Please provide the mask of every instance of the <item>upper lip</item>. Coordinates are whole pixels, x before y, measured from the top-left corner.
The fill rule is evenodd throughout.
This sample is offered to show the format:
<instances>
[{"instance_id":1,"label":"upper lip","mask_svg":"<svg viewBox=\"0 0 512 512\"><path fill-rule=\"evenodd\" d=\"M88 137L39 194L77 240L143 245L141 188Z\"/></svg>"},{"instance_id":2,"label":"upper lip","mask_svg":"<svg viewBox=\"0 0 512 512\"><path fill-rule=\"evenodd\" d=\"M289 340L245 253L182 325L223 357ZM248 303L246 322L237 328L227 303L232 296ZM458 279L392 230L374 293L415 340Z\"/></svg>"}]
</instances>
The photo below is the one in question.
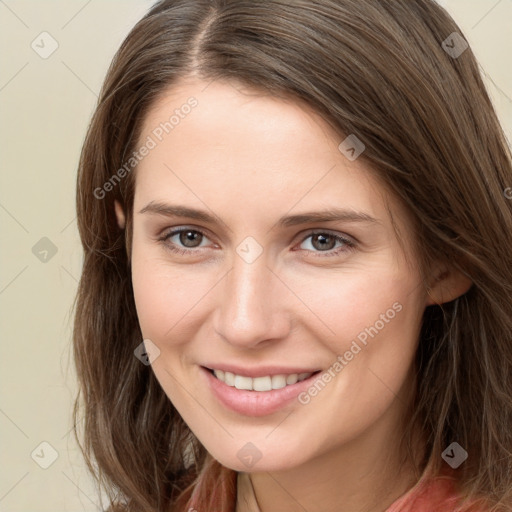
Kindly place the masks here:
<instances>
[{"instance_id":1,"label":"upper lip","mask_svg":"<svg viewBox=\"0 0 512 512\"><path fill-rule=\"evenodd\" d=\"M245 368L240 366L229 364L220 363L218 364L212 364L204 365L204 367L210 370L221 370L225 372L230 372L237 375L254 378L267 376L296 374L305 373L314 373L321 370L317 368L293 367L276 366L272 365L249 368Z\"/></svg>"}]
</instances>

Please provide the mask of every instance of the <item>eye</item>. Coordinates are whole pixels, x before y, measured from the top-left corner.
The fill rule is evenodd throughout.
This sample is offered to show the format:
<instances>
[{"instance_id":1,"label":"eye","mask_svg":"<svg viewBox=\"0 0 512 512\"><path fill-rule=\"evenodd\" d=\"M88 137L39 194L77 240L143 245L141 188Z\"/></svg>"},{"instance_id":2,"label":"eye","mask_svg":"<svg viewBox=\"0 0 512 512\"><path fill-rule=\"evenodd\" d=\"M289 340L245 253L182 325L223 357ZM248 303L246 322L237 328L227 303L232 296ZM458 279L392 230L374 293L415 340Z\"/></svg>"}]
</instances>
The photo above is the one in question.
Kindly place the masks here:
<instances>
[{"instance_id":1,"label":"eye","mask_svg":"<svg viewBox=\"0 0 512 512\"><path fill-rule=\"evenodd\" d=\"M310 247L302 248L300 250L317 253L315 256L335 256L342 253L355 250L357 244L352 240L341 235L323 231L318 231L309 234L302 239L301 246L309 239L311 239L308 243ZM199 230L188 227L181 227L167 232L158 239L168 250L183 255L191 254L197 250L208 245L202 242L209 240L206 234Z\"/></svg>"},{"instance_id":2,"label":"eye","mask_svg":"<svg viewBox=\"0 0 512 512\"><path fill-rule=\"evenodd\" d=\"M165 247L174 252L181 254L191 253L194 249L201 248L201 244L205 239L208 240L205 234L199 230L183 227L182 228L174 229L168 232L158 239L161 242L165 245ZM179 247L185 247L185 250ZM176 237L174 241L172 239Z\"/></svg>"},{"instance_id":3,"label":"eye","mask_svg":"<svg viewBox=\"0 0 512 512\"><path fill-rule=\"evenodd\" d=\"M322 231L318 231L309 234L302 240L301 245L309 239L311 239L309 245L313 249L307 248L301 250L306 250L310 252L327 253L325 254L318 254L318 256L334 256L344 252L347 252L355 250L356 246L355 242L338 234ZM342 244L338 246L335 250L336 244Z\"/></svg>"}]
</instances>

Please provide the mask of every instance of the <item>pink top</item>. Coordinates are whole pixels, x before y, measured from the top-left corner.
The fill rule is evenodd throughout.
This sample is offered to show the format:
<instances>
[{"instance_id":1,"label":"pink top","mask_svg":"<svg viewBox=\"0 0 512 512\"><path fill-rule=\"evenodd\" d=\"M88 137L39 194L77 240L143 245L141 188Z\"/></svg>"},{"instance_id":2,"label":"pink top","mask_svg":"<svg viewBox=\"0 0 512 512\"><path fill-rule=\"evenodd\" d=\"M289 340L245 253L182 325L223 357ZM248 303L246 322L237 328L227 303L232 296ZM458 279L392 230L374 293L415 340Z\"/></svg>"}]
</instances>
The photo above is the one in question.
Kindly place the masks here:
<instances>
[{"instance_id":1,"label":"pink top","mask_svg":"<svg viewBox=\"0 0 512 512\"><path fill-rule=\"evenodd\" d=\"M210 459L196 483L190 500L185 511L218 512L260 512L248 473L234 471L224 467L214 459ZM485 508L477 506L475 502L468 503L464 508L458 509L462 502L462 498L456 487L456 472L446 467L442 474L432 478L426 470L417 483L390 506L385 512L487 512Z\"/></svg>"},{"instance_id":2,"label":"pink top","mask_svg":"<svg viewBox=\"0 0 512 512\"><path fill-rule=\"evenodd\" d=\"M412 488L394 502L385 512L429 512L436 510L450 512L455 510L457 505L460 501L460 497L455 488L455 480L448 476L439 476L435 478L428 478L424 475Z\"/></svg>"}]
</instances>

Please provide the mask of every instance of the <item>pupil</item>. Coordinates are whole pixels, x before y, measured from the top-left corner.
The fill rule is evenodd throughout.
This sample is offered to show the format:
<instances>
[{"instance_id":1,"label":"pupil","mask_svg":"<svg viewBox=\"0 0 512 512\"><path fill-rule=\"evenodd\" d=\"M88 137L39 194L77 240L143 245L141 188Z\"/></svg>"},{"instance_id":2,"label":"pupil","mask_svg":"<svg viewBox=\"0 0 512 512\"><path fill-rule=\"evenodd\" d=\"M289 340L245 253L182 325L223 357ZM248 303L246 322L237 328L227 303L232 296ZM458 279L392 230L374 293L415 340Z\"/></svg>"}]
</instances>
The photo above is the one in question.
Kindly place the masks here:
<instances>
[{"instance_id":1,"label":"pupil","mask_svg":"<svg viewBox=\"0 0 512 512\"><path fill-rule=\"evenodd\" d=\"M328 250L333 248L332 243L335 240L330 236L328 235L326 236L319 234L315 235L314 236L313 241L313 245L315 245L315 241L321 241L319 248L322 249L326 249ZM331 244L327 243L326 245L325 241L327 240L328 242L330 238Z\"/></svg>"},{"instance_id":2,"label":"pupil","mask_svg":"<svg viewBox=\"0 0 512 512\"><path fill-rule=\"evenodd\" d=\"M200 234L193 231L185 231L181 233L181 243L182 243L186 246L190 247L194 247L194 243L199 235Z\"/></svg>"}]
</instances>

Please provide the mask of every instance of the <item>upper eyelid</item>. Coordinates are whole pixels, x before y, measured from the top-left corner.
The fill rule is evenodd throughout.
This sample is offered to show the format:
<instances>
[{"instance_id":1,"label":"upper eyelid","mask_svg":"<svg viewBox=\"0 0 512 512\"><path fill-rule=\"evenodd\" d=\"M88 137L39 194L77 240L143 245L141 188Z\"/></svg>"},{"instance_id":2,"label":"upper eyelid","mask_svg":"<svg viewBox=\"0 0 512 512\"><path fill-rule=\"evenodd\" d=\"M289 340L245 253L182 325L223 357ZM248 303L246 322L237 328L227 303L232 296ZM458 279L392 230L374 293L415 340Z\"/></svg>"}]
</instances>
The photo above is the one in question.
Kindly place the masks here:
<instances>
[{"instance_id":1,"label":"upper eyelid","mask_svg":"<svg viewBox=\"0 0 512 512\"><path fill-rule=\"evenodd\" d=\"M157 238L164 238L176 235L183 231L195 231L200 233L210 239L212 238L206 229L192 226L188 225L181 226L176 226L171 228L167 228L161 231Z\"/></svg>"}]
</instances>

